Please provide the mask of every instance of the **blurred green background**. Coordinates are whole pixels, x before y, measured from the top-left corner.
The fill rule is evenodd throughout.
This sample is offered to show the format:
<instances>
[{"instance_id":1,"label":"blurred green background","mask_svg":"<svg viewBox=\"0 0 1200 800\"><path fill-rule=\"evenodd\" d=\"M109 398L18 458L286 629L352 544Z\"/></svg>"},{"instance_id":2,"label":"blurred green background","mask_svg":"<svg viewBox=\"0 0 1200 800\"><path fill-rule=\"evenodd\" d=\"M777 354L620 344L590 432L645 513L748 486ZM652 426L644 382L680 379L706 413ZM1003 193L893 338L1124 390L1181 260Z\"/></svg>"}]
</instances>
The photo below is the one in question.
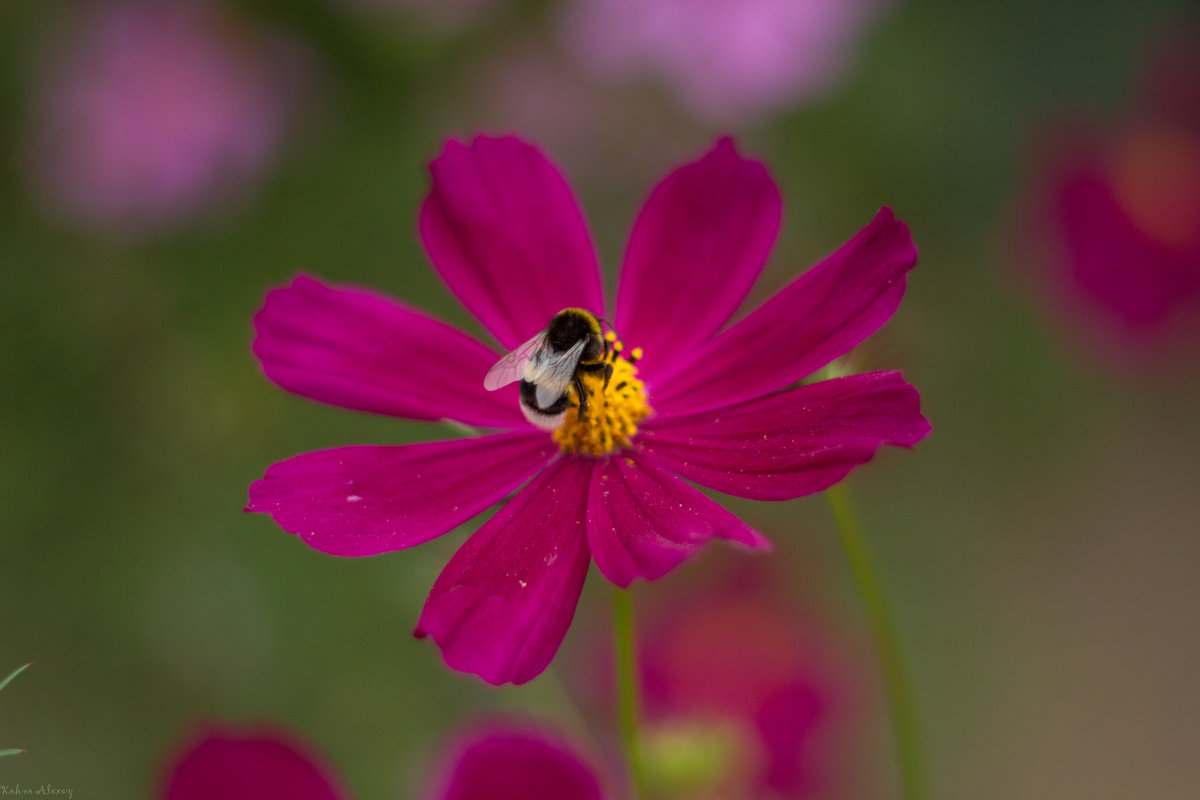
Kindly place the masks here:
<instances>
[{"instance_id":1,"label":"blurred green background","mask_svg":"<svg viewBox=\"0 0 1200 800\"><path fill-rule=\"evenodd\" d=\"M935 798L1199 797L1200 691L1195 491L1200 473L1200 379L1193 363L1152 376L1112 371L1081 356L1013 278L1004 241L1027 173L1025 154L1040 125L1078 109L1117 118L1148 45L1185 4L1143 1L898 2L868 33L840 86L817 101L739 125L697 122L653 81L608 87L573 74L548 1L501 4L476 25L449 31L403 15L382 21L318 0L232 3L236 15L285 30L311 50L317 78L276 162L237 209L142 238L73 227L40 202L28 165L39 71L77 3L0 4L0 558L0 671L36 663L0 695L0 746L30 750L0 762L0 785L71 787L79 799L148 796L165 757L198 718L273 719L321 746L360 799L411 796L442 734L479 709L522 708L553 717L562 713L559 677L499 691L445 669L435 646L408 636L431 582L466 530L411 552L346 561L312 552L265 517L242 514L248 484L289 454L352 443L396 443L444 436L432 426L348 412L291 396L266 381L250 351L251 319L265 292L299 272L377 288L478 332L430 270L415 234L415 213L427 187L426 166L447 136L509 130L543 143L574 182L611 278L633 216L656 179L726 131L770 167L786 198L783 234L754 302L848 238L885 203L909 224L922 255L899 313L872 346L872 366L901 368L920 391L935 433L912 453L887 451L851 479L891 597L917 689ZM836 625L865 641L860 610L821 497L780 504L729 503L778 543L777 562ZM495 77L513 58L545 63L599 111L585 134L504 98ZM859 744L872 797L896 796L885 723L877 719ZM593 573L566 649L578 651L607 610L607 590ZM707 560L747 557L715 545ZM669 593L672 576L638 594Z\"/></svg>"}]
</instances>

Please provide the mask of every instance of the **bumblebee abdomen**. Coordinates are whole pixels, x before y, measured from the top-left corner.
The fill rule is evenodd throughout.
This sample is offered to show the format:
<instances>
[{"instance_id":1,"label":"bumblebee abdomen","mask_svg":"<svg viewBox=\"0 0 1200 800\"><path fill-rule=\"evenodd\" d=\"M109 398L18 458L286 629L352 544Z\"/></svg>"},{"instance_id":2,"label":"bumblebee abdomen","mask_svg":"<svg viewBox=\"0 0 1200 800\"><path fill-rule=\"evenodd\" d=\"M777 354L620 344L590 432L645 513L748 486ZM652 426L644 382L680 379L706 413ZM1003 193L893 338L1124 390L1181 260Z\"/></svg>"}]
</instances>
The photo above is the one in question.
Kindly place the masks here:
<instances>
[{"instance_id":1,"label":"bumblebee abdomen","mask_svg":"<svg viewBox=\"0 0 1200 800\"><path fill-rule=\"evenodd\" d=\"M565 392L547 406L540 406L537 401L537 384L527 380L522 379L519 385L520 403L525 407L531 410L549 415L561 414L568 407L568 396Z\"/></svg>"},{"instance_id":2,"label":"bumblebee abdomen","mask_svg":"<svg viewBox=\"0 0 1200 800\"><path fill-rule=\"evenodd\" d=\"M537 385L527 380L521 380L519 385L520 399L520 407L526 419L535 426L547 431L553 431L563 424L569 404L568 396L565 392L547 407L540 407L537 402Z\"/></svg>"}]
</instances>

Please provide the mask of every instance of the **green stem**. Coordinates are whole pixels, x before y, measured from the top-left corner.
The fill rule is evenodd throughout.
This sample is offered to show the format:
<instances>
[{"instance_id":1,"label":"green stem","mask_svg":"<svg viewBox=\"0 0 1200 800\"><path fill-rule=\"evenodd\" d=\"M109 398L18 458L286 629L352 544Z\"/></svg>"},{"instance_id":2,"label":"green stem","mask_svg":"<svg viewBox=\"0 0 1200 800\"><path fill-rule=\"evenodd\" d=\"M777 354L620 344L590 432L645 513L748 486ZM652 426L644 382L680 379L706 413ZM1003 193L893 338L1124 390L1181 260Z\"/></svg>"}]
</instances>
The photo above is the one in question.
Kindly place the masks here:
<instances>
[{"instance_id":1,"label":"green stem","mask_svg":"<svg viewBox=\"0 0 1200 800\"><path fill-rule=\"evenodd\" d=\"M876 568L862 535L849 492L842 483L825 491L867 615L880 660L889 704L903 789L903 797L907 800L920 800L926 796L925 779L921 756L916 710L910 683L900 653L899 644Z\"/></svg>"},{"instance_id":2,"label":"green stem","mask_svg":"<svg viewBox=\"0 0 1200 800\"><path fill-rule=\"evenodd\" d=\"M640 702L632 596L632 591L614 588L613 616L616 653L619 729L628 767L631 787L631 800L637 800L645 796L639 737Z\"/></svg>"}]
</instances>

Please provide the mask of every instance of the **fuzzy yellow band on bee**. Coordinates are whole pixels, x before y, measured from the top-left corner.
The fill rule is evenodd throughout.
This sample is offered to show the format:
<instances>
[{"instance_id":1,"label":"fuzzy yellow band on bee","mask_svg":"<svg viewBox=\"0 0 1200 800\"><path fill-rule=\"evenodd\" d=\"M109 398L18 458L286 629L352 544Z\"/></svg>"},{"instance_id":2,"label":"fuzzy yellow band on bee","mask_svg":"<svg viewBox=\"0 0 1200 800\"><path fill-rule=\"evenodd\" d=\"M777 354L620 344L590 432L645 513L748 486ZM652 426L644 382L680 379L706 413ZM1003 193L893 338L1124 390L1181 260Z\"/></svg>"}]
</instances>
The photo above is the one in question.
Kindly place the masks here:
<instances>
[{"instance_id":1,"label":"fuzzy yellow band on bee","mask_svg":"<svg viewBox=\"0 0 1200 800\"><path fill-rule=\"evenodd\" d=\"M614 346L610 351L609 358L613 371L606 388L602 374L582 375L581 382L587 395L587 415L580 420L578 398L573 398L562 425L552 432L553 438L563 451L598 456L610 453L617 448L629 446L630 439L637 433L637 424L653 412L647 401L644 383L637 377L636 358L629 360L621 357L619 349ZM632 352L641 355L639 347Z\"/></svg>"}]
</instances>

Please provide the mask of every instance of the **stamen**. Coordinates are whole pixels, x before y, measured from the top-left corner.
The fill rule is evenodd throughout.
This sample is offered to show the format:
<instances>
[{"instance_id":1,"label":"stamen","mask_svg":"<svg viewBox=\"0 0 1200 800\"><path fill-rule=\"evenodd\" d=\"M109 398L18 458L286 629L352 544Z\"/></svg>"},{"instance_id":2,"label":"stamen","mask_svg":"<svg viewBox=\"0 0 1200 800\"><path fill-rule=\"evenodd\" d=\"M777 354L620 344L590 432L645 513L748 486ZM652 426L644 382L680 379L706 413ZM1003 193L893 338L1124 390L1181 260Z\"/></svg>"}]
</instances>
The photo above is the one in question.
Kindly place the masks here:
<instances>
[{"instance_id":1,"label":"stamen","mask_svg":"<svg viewBox=\"0 0 1200 800\"><path fill-rule=\"evenodd\" d=\"M605 455L620 447L629 447L631 438L637 433L637 424L653 412L647 402L644 383L636 377L637 370L633 363L620 355L623 348L618 341L610 350L609 358L613 371L605 389L603 373L588 372L581 374L580 379L587 397L587 407L584 419L579 419L579 397L573 397L562 425L553 432L553 438L565 452L578 453L595 456ZM641 353L641 348L635 348L634 352Z\"/></svg>"}]
</instances>

